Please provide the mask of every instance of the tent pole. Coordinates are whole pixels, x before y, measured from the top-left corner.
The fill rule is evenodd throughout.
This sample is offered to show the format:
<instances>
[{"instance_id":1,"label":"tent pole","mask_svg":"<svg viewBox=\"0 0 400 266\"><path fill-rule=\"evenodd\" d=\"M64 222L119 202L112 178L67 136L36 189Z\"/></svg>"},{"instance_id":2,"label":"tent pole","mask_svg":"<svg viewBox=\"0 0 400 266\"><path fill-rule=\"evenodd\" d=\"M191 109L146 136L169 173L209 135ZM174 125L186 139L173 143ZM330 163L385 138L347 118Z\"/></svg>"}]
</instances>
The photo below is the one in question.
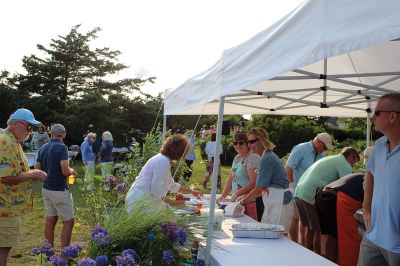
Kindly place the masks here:
<instances>
[{"instance_id":1,"label":"tent pole","mask_svg":"<svg viewBox=\"0 0 400 266\"><path fill-rule=\"evenodd\" d=\"M368 111L367 114L367 129L366 144L367 148L371 146L371 122L370 111ZM367 104L368 106L368 110L372 110L370 109L371 107L371 103L369 100Z\"/></svg>"},{"instance_id":2,"label":"tent pole","mask_svg":"<svg viewBox=\"0 0 400 266\"><path fill-rule=\"evenodd\" d=\"M327 79L325 78L323 82L324 86L323 84L324 89L323 94L323 104L326 105L327 89ZM327 58L325 58L324 61L324 74L326 78L327 76Z\"/></svg>"},{"instance_id":3,"label":"tent pole","mask_svg":"<svg viewBox=\"0 0 400 266\"><path fill-rule=\"evenodd\" d=\"M163 115L163 119L162 132L162 142L164 142L166 138L166 127L167 115Z\"/></svg>"},{"instance_id":4,"label":"tent pole","mask_svg":"<svg viewBox=\"0 0 400 266\"><path fill-rule=\"evenodd\" d=\"M214 161L212 180L212 186L210 202L208 222L207 231L206 254L206 265L211 265L211 255L210 257L211 252L212 240L214 220L215 204L216 197L217 181L219 171L220 157L220 153L219 149L221 142L222 125L223 117L224 105L225 97L221 97L219 103L219 107L217 127L216 138L216 145Z\"/></svg>"}]
</instances>

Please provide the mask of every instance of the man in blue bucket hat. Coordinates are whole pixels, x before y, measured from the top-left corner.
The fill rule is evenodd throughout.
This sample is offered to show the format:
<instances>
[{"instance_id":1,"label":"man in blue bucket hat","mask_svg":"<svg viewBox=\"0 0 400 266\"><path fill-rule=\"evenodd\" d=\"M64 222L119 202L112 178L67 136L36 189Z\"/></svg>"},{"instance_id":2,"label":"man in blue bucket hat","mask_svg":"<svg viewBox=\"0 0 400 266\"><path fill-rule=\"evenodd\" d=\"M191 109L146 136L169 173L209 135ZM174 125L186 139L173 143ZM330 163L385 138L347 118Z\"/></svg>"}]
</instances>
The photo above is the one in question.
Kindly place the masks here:
<instances>
[{"instance_id":1,"label":"man in blue bucket hat","mask_svg":"<svg viewBox=\"0 0 400 266\"><path fill-rule=\"evenodd\" d=\"M32 180L44 180L47 175L44 171L38 170L30 170L28 163L20 143L27 140L32 132L33 127L41 126L41 123L35 119L33 113L27 109L21 108L12 113L7 122L7 128L0 132L0 151L1 155L0 160L0 237L0 265L6 265L9 252L11 248L18 245L20 240L21 224L21 217L31 210L33 205L33 200L31 188L31 184Z\"/></svg>"}]
</instances>

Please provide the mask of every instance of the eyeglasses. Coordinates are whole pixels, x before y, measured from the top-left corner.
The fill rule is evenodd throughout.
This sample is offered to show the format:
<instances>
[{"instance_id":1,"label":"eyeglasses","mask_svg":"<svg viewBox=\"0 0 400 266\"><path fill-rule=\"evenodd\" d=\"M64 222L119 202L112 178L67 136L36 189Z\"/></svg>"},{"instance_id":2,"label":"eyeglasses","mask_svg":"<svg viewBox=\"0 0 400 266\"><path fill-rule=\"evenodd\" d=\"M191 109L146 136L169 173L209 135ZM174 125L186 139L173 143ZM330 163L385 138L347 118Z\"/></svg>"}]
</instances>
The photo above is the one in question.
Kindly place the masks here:
<instances>
[{"instance_id":1,"label":"eyeglasses","mask_svg":"<svg viewBox=\"0 0 400 266\"><path fill-rule=\"evenodd\" d=\"M33 126L29 124L26 124L20 121L17 121L20 123L26 126L26 130L30 132L33 131Z\"/></svg>"},{"instance_id":2,"label":"eyeglasses","mask_svg":"<svg viewBox=\"0 0 400 266\"><path fill-rule=\"evenodd\" d=\"M259 139L254 139L252 140L247 140L247 143L252 144L256 143L258 140Z\"/></svg>"},{"instance_id":3,"label":"eyeglasses","mask_svg":"<svg viewBox=\"0 0 400 266\"><path fill-rule=\"evenodd\" d=\"M375 110L374 113L375 116L379 116L381 112L382 113L385 112L389 112L390 113L391 112L400 113L400 111L391 111L379 110Z\"/></svg>"},{"instance_id":4,"label":"eyeglasses","mask_svg":"<svg viewBox=\"0 0 400 266\"><path fill-rule=\"evenodd\" d=\"M326 145L323 141L319 140L319 141L323 146L324 150L327 150L328 149Z\"/></svg>"},{"instance_id":5,"label":"eyeglasses","mask_svg":"<svg viewBox=\"0 0 400 266\"><path fill-rule=\"evenodd\" d=\"M233 143L235 147L238 143L240 146L241 146L247 143L245 142L247 141L237 141L239 142L234 141Z\"/></svg>"}]
</instances>

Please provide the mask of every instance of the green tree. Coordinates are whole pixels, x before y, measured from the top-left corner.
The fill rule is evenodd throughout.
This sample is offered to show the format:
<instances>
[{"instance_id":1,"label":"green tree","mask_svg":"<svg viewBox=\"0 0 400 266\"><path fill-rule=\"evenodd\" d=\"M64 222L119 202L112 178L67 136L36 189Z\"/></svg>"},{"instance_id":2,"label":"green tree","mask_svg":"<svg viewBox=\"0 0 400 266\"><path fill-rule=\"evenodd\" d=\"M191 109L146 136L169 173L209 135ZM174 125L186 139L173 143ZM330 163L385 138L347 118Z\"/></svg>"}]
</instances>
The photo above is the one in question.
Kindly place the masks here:
<instances>
[{"instance_id":1,"label":"green tree","mask_svg":"<svg viewBox=\"0 0 400 266\"><path fill-rule=\"evenodd\" d=\"M117 50L112 50L109 48L91 48L91 42L96 39L101 29L97 27L85 33L79 32L80 25L75 25L66 36L60 36L56 39L52 39L48 48L38 43L37 47L42 57L36 55L26 56L23 59L23 67L28 74L19 75L18 84L19 90L33 99L36 98L36 104L40 103L40 106L46 106L50 111L45 115L47 122L52 122L61 116L68 116L65 112L70 101L74 99L84 98L87 94L93 94L100 98L115 97L112 95L121 94L125 95L136 91L140 93L140 87L147 81L153 82L154 78L143 79L137 78L130 78L114 81L110 81L110 75L116 74L120 71L127 68L127 66L118 62L118 57L121 53Z\"/></svg>"}]
</instances>

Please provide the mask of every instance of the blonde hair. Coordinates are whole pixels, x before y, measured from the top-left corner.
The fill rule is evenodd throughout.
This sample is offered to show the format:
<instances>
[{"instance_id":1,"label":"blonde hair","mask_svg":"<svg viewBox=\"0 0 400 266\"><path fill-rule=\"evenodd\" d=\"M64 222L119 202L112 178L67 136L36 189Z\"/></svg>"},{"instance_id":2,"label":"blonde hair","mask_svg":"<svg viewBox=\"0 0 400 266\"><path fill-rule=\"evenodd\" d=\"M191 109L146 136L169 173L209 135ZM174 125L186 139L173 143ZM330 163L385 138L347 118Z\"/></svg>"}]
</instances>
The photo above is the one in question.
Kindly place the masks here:
<instances>
[{"instance_id":1,"label":"blonde hair","mask_svg":"<svg viewBox=\"0 0 400 266\"><path fill-rule=\"evenodd\" d=\"M108 140L113 141L113 139L112 134L108 131L104 131L106 132L103 132L102 136L102 140L104 141Z\"/></svg>"},{"instance_id":2,"label":"blonde hair","mask_svg":"<svg viewBox=\"0 0 400 266\"><path fill-rule=\"evenodd\" d=\"M266 130L262 128L252 128L248 133L248 135L252 134L253 135L261 142L264 148L271 151L276 147L269 139L269 138L268 134Z\"/></svg>"}]
</instances>

